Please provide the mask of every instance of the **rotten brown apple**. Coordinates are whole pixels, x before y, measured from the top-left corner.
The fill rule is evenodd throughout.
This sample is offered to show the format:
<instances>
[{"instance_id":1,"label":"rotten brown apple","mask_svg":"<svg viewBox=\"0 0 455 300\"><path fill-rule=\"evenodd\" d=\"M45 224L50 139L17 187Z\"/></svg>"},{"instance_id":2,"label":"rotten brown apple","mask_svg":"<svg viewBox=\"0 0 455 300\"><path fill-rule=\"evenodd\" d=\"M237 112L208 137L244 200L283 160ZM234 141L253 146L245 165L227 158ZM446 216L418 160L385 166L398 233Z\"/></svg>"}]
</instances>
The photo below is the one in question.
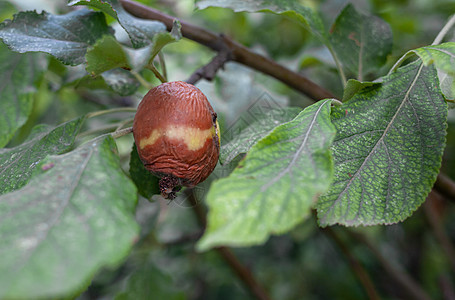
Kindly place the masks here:
<instances>
[{"instance_id":1,"label":"rotten brown apple","mask_svg":"<svg viewBox=\"0 0 455 300\"><path fill-rule=\"evenodd\" d=\"M164 83L150 90L144 97L138 107L133 124L133 133L139 156L146 169L161 178L159 184L160 190L163 197L169 199L175 198L177 191L183 186L192 187L205 180L211 173L217 164L220 148L219 131L216 114L206 97L199 89L192 85L181 81Z\"/></svg>"}]
</instances>

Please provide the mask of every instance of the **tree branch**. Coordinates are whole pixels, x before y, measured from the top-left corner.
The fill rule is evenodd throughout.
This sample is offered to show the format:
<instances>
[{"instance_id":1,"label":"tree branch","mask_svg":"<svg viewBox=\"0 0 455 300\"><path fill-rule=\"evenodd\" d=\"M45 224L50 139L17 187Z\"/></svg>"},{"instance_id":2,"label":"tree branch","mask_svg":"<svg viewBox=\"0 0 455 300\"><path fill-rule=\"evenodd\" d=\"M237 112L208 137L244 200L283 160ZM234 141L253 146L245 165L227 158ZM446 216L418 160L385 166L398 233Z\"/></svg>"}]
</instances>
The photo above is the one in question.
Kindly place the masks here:
<instances>
[{"instance_id":1,"label":"tree branch","mask_svg":"<svg viewBox=\"0 0 455 300\"><path fill-rule=\"evenodd\" d=\"M220 51L212 60L211 62L195 71L186 81L187 83L194 84L198 81L203 78L209 81L212 81L216 74L219 69L223 68L224 64L232 58L232 55L230 51Z\"/></svg>"},{"instance_id":2,"label":"tree branch","mask_svg":"<svg viewBox=\"0 0 455 300\"><path fill-rule=\"evenodd\" d=\"M225 36L216 34L212 32L184 21L181 21L181 31L183 36L208 47L217 52L225 51L227 48L232 54L232 60L250 67L256 70L271 76L306 95L310 98L315 101L327 98L334 98L333 94L300 74L289 69L263 56L253 52L246 47ZM124 9L136 17L145 19L158 20L165 24L170 31L175 18L162 12L136 2L129 0L121 0Z\"/></svg>"},{"instance_id":3,"label":"tree branch","mask_svg":"<svg viewBox=\"0 0 455 300\"><path fill-rule=\"evenodd\" d=\"M258 283L250 270L240 262L233 252L227 247L219 247L212 249L217 251L223 258L228 264L235 273L243 282L249 289L252 294L259 300L269 300L271 299L268 295L265 289ZM206 229L206 212L203 206L198 203L195 198L191 190L186 193L188 201L191 203L194 212L201 227Z\"/></svg>"},{"instance_id":4,"label":"tree branch","mask_svg":"<svg viewBox=\"0 0 455 300\"><path fill-rule=\"evenodd\" d=\"M450 239L447 235L443 226L441 222L441 218L436 209L437 202L442 200L436 192L432 191L427 198L424 204L424 211L427 218L429 224L433 231L435 237L439 242L443 250L446 254L446 256L451 265L453 271L455 272L455 248L452 243Z\"/></svg>"},{"instance_id":5,"label":"tree branch","mask_svg":"<svg viewBox=\"0 0 455 300\"><path fill-rule=\"evenodd\" d=\"M436 181L433 187L433 189L437 191L437 192L453 202L455 201L455 182L453 181L447 176L441 173L439 173Z\"/></svg>"},{"instance_id":6,"label":"tree branch","mask_svg":"<svg viewBox=\"0 0 455 300\"><path fill-rule=\"evenodd\" d=\"M224 259L230 266L231 268L237 275L250 289L252 293L257 299L264 300L269 300L271 299L263 288L259 285L249 269L244 266L238 259L232 251L227 247L219 247L215 249Z\"/></svg>"},{"instance_id":7,"label":"tree branch","mask_svg":"<svg viewBox=\"0 0 455 300\"><path fill-rule=\"evenodd\" d=\"M380 251L362 234L355 232L351 230L346 230L346 232L369 248L371 252L376 258L390 277L392 279L408 294L411 299L422 300L429 300L431 299L428 295L423 289L408 273L403 270L399 269L396 264L391 263L388 259L384 257Z\"/></svg>"},{"instance_id":8,"label":"tree branch","mask_svg":"<svg viewBox=\"0 0 455 300\"><path fill-rule=\"evenodd\" d=\"M127 128L121 129L111 133L111 136L115 139L116 139L123 136L133 132L133 127L129 127Z\"/></svg>"},{"instance_id":9,"label":"tree branch","mask_svg":"<svg viewBox=\"0 0 455 300\"><path fill-rule=\"evenodd\" d=\"M451 299L451 300L455 299L455 289L450 277L446 274L441 274L439 277L439 285L441 289L442 294L442 298L447 300Z\"/></svg>"},{"instance_id":10,"label":"tree branch","mask_svg":"<svg viewBox=\"0 0 455 300\"><path fill-rule=\"evenodd\" d=\"M332 228L327 227L320 230L329 236L337 245L346 257L351 268L363 286L370 300L377 300L381 299L375 288L375 287L370 277L366 271L356 257L352 254L350 250Z\"/></svg>"}]
</instances>

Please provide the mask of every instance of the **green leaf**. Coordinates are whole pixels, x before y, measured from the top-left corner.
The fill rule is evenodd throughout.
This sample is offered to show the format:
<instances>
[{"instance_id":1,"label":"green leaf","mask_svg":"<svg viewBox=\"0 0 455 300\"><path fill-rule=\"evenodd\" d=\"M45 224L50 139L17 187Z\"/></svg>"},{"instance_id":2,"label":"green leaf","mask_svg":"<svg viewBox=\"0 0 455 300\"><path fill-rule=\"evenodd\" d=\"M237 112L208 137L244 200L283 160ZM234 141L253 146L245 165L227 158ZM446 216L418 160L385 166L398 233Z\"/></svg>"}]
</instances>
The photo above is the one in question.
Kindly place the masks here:
<instances>
[{"instance_id":1,"label":"green leaf","mask_svg":"<svg viewBox=\"0 0 455 300\"><path fill-rule=\"evenodd\" d=\"M0 74L0 148L5 146L11 139L17 130L25 124L32 110L33 106L34 94L36 93L36 89L34 85L34 81L39 78L44 70L43 62L47 61L40 55L32 54L22 55L9 51L6 47L0 44L0 70L4 70Z\"/></svg>"},{"instance_id":2,"label":"green leaf","mask_svg":"<svg viewBox=\"0 0 455 300\"><path fill-rule=\"evenodd\" d=\"M93 76L98 75L106 71L116 68L127 68L128 64L127 57L120 44L114 37L110 35L106 35L87 50L86 57L87 64L86 68L87 72Z\"/></svg>"},{"instance_id":3,"label":"green leaf","mask_svg":"<svg viewBox=\"0 0 455 300\"><path fill-rule=\"evenodd\" d=\"M152 63L154 58L166 44L179 40L181 36L180 30L181 26L178 21L174 21L174 25L171 32L164 32L155 34L150 45L139 49L133 49L123 46L112 36L105 36L92 47L88 49L86 56L87 64L86 70L93 76L98 75L106 71L116 68L127 68L138 72L148 65Z\"/></svg>"},{"instance_id":4,"label":"green leaf","mask_svg":"<svg viewBox=\"0 0 455 300\"><path fill-rule=\"evenodd\" d=\"M122 96L129 96L134 94L138 89L140 85L139 81L128 71L120 68L116 68L105 72L101 74L106 83L113 91Z\"/></svg>"},{"instance_id":5,"label":"green leaf","mask_svg":"<svg viewBox=\"0 0 455 300\"><path fill-rule=\"evenodd\" d=\"M207 202L209 209L207 230L197 245L199 250L206 250L211 247L221 245L246 246L259 244L264 242L270 234L279 234L287 231L306 218L310 213L310 209L319 195L327 190L332 179L333 171L333 165L330 152L330 146L335 135L335 129L330 120L330 113L332 100L324 100L308 107L291 121L275 128L271 133L256 144L229 177L218 180L213 183L207 197Z\"/></svg>"},{"instance_id":6,"label":"green leaf","mask_svg":"<svg viewBox=\"0 0 455 300\"><path fill-rule=\"evenodd\" d=\"M150 200L153 195L160 194L159 185L159 179L148 171L144 166L138 155L136 145L134 144L131 154L130 161L130 175L138 190L139 194L146 198Z\"/></svg>"},{"instance_id":7,"label":"green leaf","mask_svg":"<svg viewBox=\"0 0 455 300\"><path fill-rule=\"evenodd\" d=\"M140 265L128 279L124 291L116 295L115 300L123 300L152 299L181 300L185 299L184 294L176 289L173 281L170 276L159 269L151 263L147 263Z\"/></svg>"},{"instance_id":8,"label":"green leaf","mask_svg":"<svg viewBox=\"0 0 455 300\"><path fill-rule=\"evenodd\" d=\"M334 224L359 225L392 224L403 220L408 217L424 202L434 183L440 167L445 142L447 106L441 94L435 68L427 68L418 62L414 62L383 78L382 85L362 91L340 107L332 110L332 120L337 130L337 135L332 148L335 165L335 179L329 191L318 200L317 208L320 225L325 226Z\"/></svg>"},{"instance_id":9,"label":"green leaf","mask_svg":"<svg viewBox=\"0 0 455 300\"><path fill-rule=\"evenodd\" d=\"M31 52L43 52L51 54L65 64L74 65L80 64L84 62L84 57L88 46L93 44L104 35L110 34L110 29L107 25L103 14L99 12L94 12L83 9L81 10L76 10L65 15L57 16L44 12L40 14L31 11L18 13L12 21L8 20L0 24L0 38L12 50L20 53Z\"/></svg>"},{"instance_id":10,"label":"green leaf","mask_svg":"<svg viewBox=\"0 0 455 300\"><path fill-rule=\"evenodd\" d=\"M348 4L343 10L337 18L330 31L330 40L344 67L357 77L360 81L367 74L371 72L376 71L383 66L392 49L392 32L390 26L384 21L377 17L358 13L352 4Z\"/></svg>"},{"instance_id":11,"label":"green leaf","mask_svg":"<svg viewBox=\"0 0 455 300\"><path fill-rule=\"evenodd\" d=\"M30 180L33 171L40 162L48 155L55 154L59 154L70 149L82 125L84 118L78 118L65 123L55 128L44 125L39 125L34 128L31 135L27 141L20 145L13 148L0 150L0 195L16 190L24 186Z\"/></svg>"},{"instance_id":12,"label":"green leaf","mask_svg":"<svg viewBox=\"0 0 455 300\"><path fill-rule=\"evenodd\" d=\"M204 9L211 6L216 7L230 8L236 12L246 11L247 12L271 12L288 17L296 21L312 32L326 44L328 44L328 36L324 27L322 20L316 12L311 7L302 5L298 1L292 0L261 0L249 1L227 0L196 0L196 6L200 9Z\"/></svg>"},{"instance_id":13,"label":"green leaf","mask_svg":"<svg viewBox=\"0 0 455 300\"><path fill-rule=\"evenodd\" d=\"M440 70L452 75L455 75L455 42L449 42L438 45L427 46L409 51L419 56L422 60L425 66L427 66L434 63L436 67Z\"/></svg>"},{"instance_id":14,"label":"green leaf","mask_svg":"<svg viewBox=\"0 0 455 300\"><path fill-rule=\"evenodd\" d=\"M438 74L440 81L440 86L443 93L449 102L449 108L453 108L454 106L452 102L454 98L455 84L455 44L454 42L449 42L437 45L432 45L423 47L409 51L397 62L396 66L400 65L404 61L415 54L415 55L419 56L425 66L428 66L432 64L438 69Z\"/></svg>"},{"instance_id":15,"label":"green leaf","mask_svg":"<svg viewBox=\"0 0 455 300\"><path fill-rule=\"evenodd\" d=\"M438 76L440 83L440 88L448 104L449 109L451 109L455 108L455 74L453 75L450 74L440 70L438 70Z\"/></svg>"},{"instance_id":16,"label":"green leaf","mask_svg":"<svg viewBox=\"0 0 455 300\"><path fill-rule=\"evenodd\" d=\"M97 8L117 19L120 24L128 34L134 47L139 48L144 47L150 44L156 34L166 31L166 27L163 23L156 21L140 19L133 16L124 10L119 0L74 0L68 2L68 5L85 5Z\"/></svg>"},{"instance_id":17,"label":"green leaf","mask_svg":"<svg viewBox=\"0 0 455 300\"><path fill-rule=\"evenodd\" d=\"M378 82L361 82L354 79L349 79L347 82L343 92L343 96L342 101L345 102L349 100L355 95L361 91L366 88L373 87L373 89L375 85L379 85L382 83Z\"/></svg>"},{"instance_id":18,"label":"green leaf","mask_svg":"<svg viewBox=\"0 0 455 300\"><path fill-rule=\"evenodd\" d=\"M115 19L117 19L117 17L116 13L113 9L111 3L110 5L110 1L100 0L68 0L68 6L80 5L84 5L92 7L100 10Z\"/></svg>"},{"instance_id":19,"label":"green leaf","mask_svg":"<svg viewBox=\"0 0 455 300\"><path fill-rule=\"evenodd\" d=\"M8 18L9 18L14 15L13 14L17 12L17 10L10 1L1 0L0 3L0 22Z\"/></svg>"},{"instance_id":20,"label":"green leaf","mask_svg":"<svg viewBox=\"0 0 455 300\"><path fill-rule=\"evenodd\" d=\"M257 119L247 127L239 133L234 135L234 138L224 145L222 145L220 152L220 163L225 164L229 163L241 153L247 153L252 146L254 145L260 140L266 136L276 127L293 119L302 110L298 108L287 107L283 109L273 109L263 114L259 115ZM235 125L227 130L226 135L231 135L230 130L235 130ZM224 132L221 137L223 138Z\"/></svg>"},{"instance_id":21,"label":"green leaf","mask_svg":"<svg viewBox=\"0 0 455 300\"><path fill-rule=\"evenodd\" d=\"M181 23L177 19L173 21L173 26L170 32L165 31L167 32L158 33L154 36L152 41L153 47L151 52L151 56L150 60L151 60L156 57L163 47L168 44L174 42L178 41L182 38L181 29Z\"/></svg>"},{"instance_id":22,"label":"green leaf","mask_svg":"<svg viewBox=\"0 0 455 300\"><path fill-rule=\"evenodd\" d=\"M59 156L50 156L36 169L36 173L30 183L20 190L0 196L0 234L2 241L0 248L0 298L4 299L57 298L79 291L100 268L116 265L123 260L131 248L138 233L138 227L134 219L134 210L137 202L136 189L132 183L121 170L114 140L110 137L102 137L85 144L73 151Z\"/></svg>"},{"instance_id":23,"label":"green leaf","mask_svg":"<svg viewBox=\"0 0 455 300\"><path fill-rule=\"evenodd\" d=\"M148 45L148 46L138 49L134 49L126 47L123 47L123 51L124 51L127 57L129 66L133 71L138 72L139 72L145 68L151 61L152 55L153 45Z\"/></svg>"},{"instance_id":24,"label":"green leaf","mask_svg":"<svg viewBox=\"0 0 455 300\"><path fill-rule=\"evenodd\" d=\"M173 25L171 32L164 31L166 32L157 33L152 39L152 43L144 48L138 49L132 49L125 47L124 48L128 57L129 64L132 70L138 72L143 69L146 65L151 64L156 56L162 49L166 45L170 43L178 41L182 38L181 30L181 25L178 20L174 20Z\"/></svg>"}]
</instances>

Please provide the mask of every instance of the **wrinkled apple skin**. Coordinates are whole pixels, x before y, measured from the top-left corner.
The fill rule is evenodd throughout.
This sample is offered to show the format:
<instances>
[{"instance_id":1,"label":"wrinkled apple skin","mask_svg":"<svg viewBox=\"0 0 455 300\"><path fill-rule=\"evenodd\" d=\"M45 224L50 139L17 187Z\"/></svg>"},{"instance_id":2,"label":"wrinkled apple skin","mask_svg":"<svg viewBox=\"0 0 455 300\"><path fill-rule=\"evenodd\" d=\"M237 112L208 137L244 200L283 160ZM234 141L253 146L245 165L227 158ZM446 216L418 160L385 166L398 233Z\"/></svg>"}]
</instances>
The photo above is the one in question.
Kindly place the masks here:
<instances>
[{"instance_id":1,"label":"wrinkled apple skin","mask_svg":"<svg viewBox=\"0 0 455 300\"><path fill-rule=\"evenodd\" d=\"M220 147L219 132L215 113L205 95L195 86L179 81L162 84L150 90L144 97L138 107L133 124L133 133L139 156L147 170L161 178L160 187L162 194L165 198L175 197L175 189L180 185L192 187L205 180L211 173L215 167L218 160Z\"/></svg>"}]
</instances>

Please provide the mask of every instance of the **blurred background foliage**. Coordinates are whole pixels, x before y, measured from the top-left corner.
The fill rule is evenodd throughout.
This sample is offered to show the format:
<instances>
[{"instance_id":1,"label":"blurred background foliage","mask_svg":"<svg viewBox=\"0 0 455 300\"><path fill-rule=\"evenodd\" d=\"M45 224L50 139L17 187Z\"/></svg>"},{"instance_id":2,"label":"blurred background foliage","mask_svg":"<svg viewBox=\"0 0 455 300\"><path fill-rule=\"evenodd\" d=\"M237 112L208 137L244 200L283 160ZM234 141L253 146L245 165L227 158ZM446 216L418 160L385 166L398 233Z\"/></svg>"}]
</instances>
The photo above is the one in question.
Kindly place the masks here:
<instances>
[{"instance_id":1,"label":"blurred background foliage","mask_svg":"<svg viewBox=\"0 0 455 300\"><path fill-rule=\"evenodd\" d=\"M429 217L429 212L435 212L437 221L449 241L455 241L455 206L440 197L434 197L419 209L412 217L397 225L347 229L335 226L328 231L318 227L314 217L306 221L288 234L271 238L264 246L233 250L239 258L268 290L273 299L366 299L366 294L352 270L340 244L345 246L365 267L383 299L411 299L385 270L380 260L355 233L360 233L367 238L376 250L401 272L407 272L422 286L433 299L453 299L455 288L454 269L436 234L437 230ZM141 284L133 275L144 272L142 285L151 285L155 299L248 299L252 296L215 251L196 253L193 246L202 231L187 200L178 199L172 203L152 202L141 199L137 212L137 218L142 227L142 236L128 260L116 270L106 270L97 276L89 288L79 299L133 298L125 291L134 290L135 284ZM342 88L334 63L328 51L305 29L283 16L257 13L235 13L229 9L213 8L195 10L193 0L138 0L143 3L213 31L225 34L248 47L300 72L340 97ZM16 145L25 139L34 125L39 123L58 124L88 112L117 107L136 106L146 91L143 87L130 96L121 96L111 91L101 77L91 78L81 66L73 67L64 66L54 58L48 58L48 70L39 80L34 109L30 120L17 134L9 146ZM199 82L198 86L206 93L220 117L224 131L239 122L239 117L259 100L277 106L290 105L304 107L312 102L304 96L271 78L234 63L228 63L213 82ZM455 12L455 0L356 0L352 2L358 10L379 16L390 24L394 38L393 52L382 70L368 79L373 80L385 74L395 61L408 50L430 44L450 15ZM169 80L185 80L199 67L209 62L216 53L186 38L165 47L164 52ZM0 20L5 20L20 10L40 10L61 14L69 11L65 0L0 0ZM319 10L328 30L347 1L340 0L306 1ZM442 170L455 179L455 119L451 110L445 157ZM93 119L87 124L86 132L109 130L133 116L123 113ZM116 140L126 170L133 137L127 136ZM199 205L203 205L203 197L208 185L200 186ZM154 85L159 83L150 72L142 75ZM445 40L455 41L453 30ZM223 171L219 169L210 179L216 178ZM339 238L337 243L333 237L333 233Z\"/></svg>"}]
</instances>

